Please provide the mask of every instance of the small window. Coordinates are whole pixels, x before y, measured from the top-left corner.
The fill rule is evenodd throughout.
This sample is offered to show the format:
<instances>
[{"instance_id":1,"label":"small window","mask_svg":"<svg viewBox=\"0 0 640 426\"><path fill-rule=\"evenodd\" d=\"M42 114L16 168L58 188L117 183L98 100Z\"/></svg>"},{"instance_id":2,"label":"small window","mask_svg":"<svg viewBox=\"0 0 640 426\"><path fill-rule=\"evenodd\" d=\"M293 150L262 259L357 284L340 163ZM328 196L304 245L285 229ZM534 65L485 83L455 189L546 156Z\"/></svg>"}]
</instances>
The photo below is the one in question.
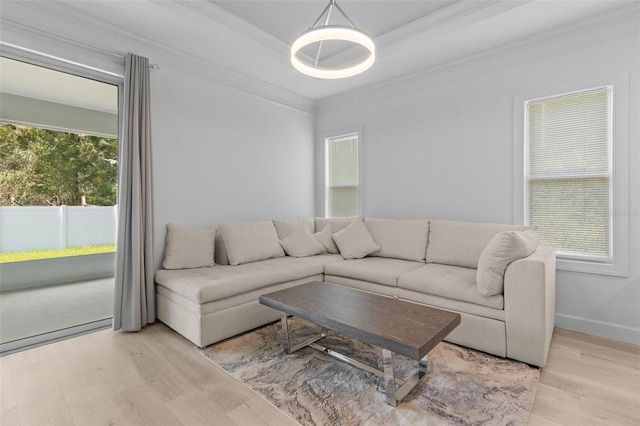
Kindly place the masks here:
<instances>
[{"instance_id":1,"label":"small window","mask_svg":"<svg viewBox=\"0 0 640 426\"><path fill-rule=\"evenodd\" d=\"M612 87L608 86L569 94L525 101L525 113L526 219L529 224L536 226L542 243L554 246L561 257L592 261L607 262L611 260L612 246L612 191L611 149L612 145Z\"/></svg>"},{"instance_id":2,"label":"small window","mask_svg":"<svg viewBox=\"0 0 640 426\"><path fill-rule=\"evenodd\" d=\"M326 138L325 145L325 217L344 217L357 216L359 212L359 172L358 167L359 133L349 134Z\"/></svg>"}]
</instances>

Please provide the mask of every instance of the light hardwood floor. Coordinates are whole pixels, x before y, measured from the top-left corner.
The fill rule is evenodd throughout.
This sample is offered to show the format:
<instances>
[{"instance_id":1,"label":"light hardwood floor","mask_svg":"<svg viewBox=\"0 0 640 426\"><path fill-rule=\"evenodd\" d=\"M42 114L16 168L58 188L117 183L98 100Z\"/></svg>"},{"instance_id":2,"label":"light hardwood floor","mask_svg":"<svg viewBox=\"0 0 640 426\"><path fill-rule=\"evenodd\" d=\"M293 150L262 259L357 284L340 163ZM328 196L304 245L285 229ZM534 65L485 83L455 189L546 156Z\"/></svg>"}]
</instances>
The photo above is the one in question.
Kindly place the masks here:
<instances>
[{"instance_id":1,"label":"light hardwood floor","mask_svg":"<svg viewBox=\"0 0 640 426\"><path fill-rule=\"evenodd\" d=\"M271 425L284 426L298 424L292 420L197 353L192 344L160 323L148 326L139 333L102 331L0 358L1 425L139 425ZM529 425L640 425L640 347L557 329L553 337L548 365L543 369Z\"/></svg>"}]
</instances>

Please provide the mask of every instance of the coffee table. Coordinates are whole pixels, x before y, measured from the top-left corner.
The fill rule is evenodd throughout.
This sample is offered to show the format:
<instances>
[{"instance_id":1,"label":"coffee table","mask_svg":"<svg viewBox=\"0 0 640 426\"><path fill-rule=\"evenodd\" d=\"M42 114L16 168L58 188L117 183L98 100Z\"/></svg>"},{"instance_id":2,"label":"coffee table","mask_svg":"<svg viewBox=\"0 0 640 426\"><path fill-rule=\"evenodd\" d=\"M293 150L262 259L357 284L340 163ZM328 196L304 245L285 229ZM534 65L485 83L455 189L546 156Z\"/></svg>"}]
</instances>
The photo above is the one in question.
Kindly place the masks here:
<instances>
[{"instance_id":1,"label":"coffee table","mask_svg":"<svg viewBox=\"0 0 640 426\"><path fill-rule=\"evenodd\" d=\"M285 352L289 354L307 346L321 351L348 363L364 369L384 379L386 402L395 408L427 373L428 361L427 354L453 330L460 324L461 318L459 314L422 305L323 282L311 282L260 296L260 303L280 311L285 348ZM321 345L316 342L326 336L327 330L333 330L381 348L383 371L377 369ZM322 326L322 332L296 344L290 343L288 324L289 314ZM393 353L402 355L414 361L409 379L402 380L395 377Z\"/></svg>"}]
</instances>

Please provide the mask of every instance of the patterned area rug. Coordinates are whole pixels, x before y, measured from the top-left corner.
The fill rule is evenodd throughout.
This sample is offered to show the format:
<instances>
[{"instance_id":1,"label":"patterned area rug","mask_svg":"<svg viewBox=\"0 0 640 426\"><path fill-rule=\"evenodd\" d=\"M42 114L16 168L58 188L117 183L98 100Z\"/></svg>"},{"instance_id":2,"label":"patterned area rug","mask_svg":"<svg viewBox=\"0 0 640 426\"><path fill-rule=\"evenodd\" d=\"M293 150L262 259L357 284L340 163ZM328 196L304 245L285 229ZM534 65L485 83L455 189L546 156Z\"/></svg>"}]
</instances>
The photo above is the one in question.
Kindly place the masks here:
<instances>
[{"instance_id":1,"label":"patterned area rug","mask_svg":"<svg viewBox=\"0 0 640 426\"><path fill-rule=\"evenodd\" d=\"M342 362L328 355L307 347L289 355L284 354L280 321L264 327L209 346L201 352L209 359L303 425L526 425L534 398L540 371L522 363L496 357L443 342L429 353L429 373L396 409L386 404L382 380L373 374ZM380 349L330 331L328 336L318 343L382 370ZM297 318L289 318L290 337L293 343L320 331L318 327ZM395 356L396 376L404 379L409 367L409 360L401 356Z\"/></svg>"}]
</instances>

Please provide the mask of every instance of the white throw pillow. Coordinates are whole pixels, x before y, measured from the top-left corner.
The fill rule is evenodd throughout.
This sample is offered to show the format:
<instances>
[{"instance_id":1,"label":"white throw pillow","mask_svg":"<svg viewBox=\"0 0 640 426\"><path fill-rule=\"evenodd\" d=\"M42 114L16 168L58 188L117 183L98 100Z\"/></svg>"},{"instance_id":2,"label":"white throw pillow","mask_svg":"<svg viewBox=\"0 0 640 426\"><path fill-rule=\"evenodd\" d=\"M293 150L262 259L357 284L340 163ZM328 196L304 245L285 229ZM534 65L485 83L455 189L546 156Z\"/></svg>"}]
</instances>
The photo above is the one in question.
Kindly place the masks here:
<instances>
[{"instance_id":1,"label":"white throw pillow","mask_svg":"<svg viewBox=\"0 0 640 426\"><path fill-rule=\"evenodd\" d=\"M214 245L216 230L190 227L182 227L167 223L166 230L167 228L165 253L162 265L164 269L179 269L209 267L214 265Z\"/></svg>"},{"instance_id":2,"label":"white throw pillow","mask_svg":"<svg viewBox=\"0 0 640 426\"><path fill-rule=\"evenodd\" d=\"M333 234L333 238L341 254L344 259L358 259L363 258L372 253L380 249L380 245L376 244L362 219L356 219L348 225L345 229Z\"/></svg>"},{"instance_id":3,"label":"white throw pillow","mask_svg":"<svg viewBox=\"0 0 640 426\"><path fill-rule=\"evenodd\" d=\"M285 254L279 242L274 224L270 221L261 221L257 222L244 222L226 223L219 225L220 232L226 249L230 264L235 265L277 257L283 257Z\"/></svg>"},{"instance_id":4,"label":"white throw pillow","mask_svg":"<svg viewBox=\"0 0 640 426\"><path fill-rule=\"evenodd\" d=\"M528 256L535 251L539 243L536 230L528 230L526 231L504 231L500 232L493 237L481 253L478 263L477 276L477 284L478 290L482 295L487 296L502 294L504 290L504 274L507 267L511 262Z\"/></svg>"},{"instance_id":5,"label":"white throw pillow","mask_svg":"<svg viewBox=\"0 0 640 426\"><path fill-rule=\"evenodd\" d=\"M311 233L305 224L301 224L293 229L293 231L286 237L280 241L281 247L282 246L287 254L292 257L305 257L317 255L326 251L325 247L318 242Z\"/></svg>"},{"instance_id":6,"label":"white throw pillow","mask_svg":"<svg viewBox=\"0 0 640 426\"><path fill-rule=\"evenodd\" d=\"M315 239L325 248L328 253L335 254L339 253L338 248L335 243L332 236L333 232L333 228L331 224L327 224L321 231L314 234Z\"/></svg>"}]
</instances>

